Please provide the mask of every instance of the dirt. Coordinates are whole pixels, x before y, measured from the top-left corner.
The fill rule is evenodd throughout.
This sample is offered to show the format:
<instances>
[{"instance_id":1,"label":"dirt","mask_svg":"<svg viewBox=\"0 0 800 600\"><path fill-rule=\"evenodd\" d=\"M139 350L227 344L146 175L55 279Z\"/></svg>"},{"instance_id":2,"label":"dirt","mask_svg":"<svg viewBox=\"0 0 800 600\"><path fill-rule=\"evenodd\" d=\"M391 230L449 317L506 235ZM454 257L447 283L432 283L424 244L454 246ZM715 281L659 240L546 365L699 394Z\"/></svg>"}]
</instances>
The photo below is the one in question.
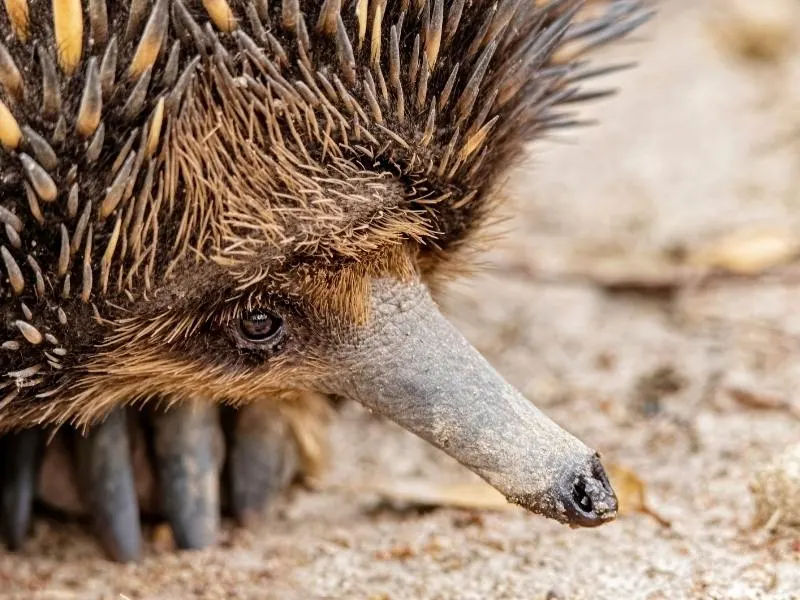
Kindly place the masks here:
<instances>
[{"instance_id":1,"label":"dirt","mask_svg":"<svg viewBox=\"0 0 800 600\"><path fill-rule=\"evenodd\" d=\"M800 336L800 279L791 264L755 277L692 277L680 284L639 285L643 274L658 281L683 259L727 234L758 227L796 237L800 221L800 52L790 41L800 38L800 22L778 19L752 33L729 13L749 3L723 0L673 0L662 3L659 17L632 42L603 54L603 61L638 59L639 67L609 79L622 93L582 111L601 123L537 145L531 164L510 182L513 199L506 235L485 258L486 269L450 291L444 306L455 322L511 382L568 429L601 451L605 461L629 469L644 482L649 505L668 526L651 515L627 512L612 524L593 530L573 530L514 509L486 512L448 508L420 510L356 491L364 483L420 477L435 484L475 481L466 471L417 439L355 407L347 407L333 429L333 462L316 489L298 489L277 504L261 525L247 532L226 528L219 548L202 552L173 554L164 550L163 529L148 530L148 556L140 565L120 566L106 562L81 525L42 518L35 522L34 536L22 554L0 554L0 597L34 599L290 598L439 599L669 599L800 598L800 529L755 527L751 482L758 471L791 443L800 442ZM751 52L754 43L731 44L731 35L768 35L783 23L790 31L766 52ZM609 290L609 266L627 282Z\"/></svg>"}]
</instances>

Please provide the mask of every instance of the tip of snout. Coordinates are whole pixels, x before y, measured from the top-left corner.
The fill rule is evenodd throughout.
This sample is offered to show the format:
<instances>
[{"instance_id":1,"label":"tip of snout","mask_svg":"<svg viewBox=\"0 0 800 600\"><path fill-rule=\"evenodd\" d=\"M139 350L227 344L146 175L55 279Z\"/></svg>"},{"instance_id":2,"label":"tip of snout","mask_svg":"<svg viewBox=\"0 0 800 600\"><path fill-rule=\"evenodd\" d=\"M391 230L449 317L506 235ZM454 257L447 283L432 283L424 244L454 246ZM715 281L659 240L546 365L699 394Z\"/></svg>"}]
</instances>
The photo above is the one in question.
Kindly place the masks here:
<instances>
[{"instance_id":1,"label":"tip of snout","mask_svg":"<svg viewBox=\"0 0 800 600\"><path fill-rule=\"evenodd\" d=\"M600 461L599 456L595 454L589 460L588 465L583 465L571 473L566 474L562 481L560 492L562 502L565 509L565 520L568 524L579 527L595 527L611 521L617 516L618 502L607 475Z\"/></svg>"}]
</instances>

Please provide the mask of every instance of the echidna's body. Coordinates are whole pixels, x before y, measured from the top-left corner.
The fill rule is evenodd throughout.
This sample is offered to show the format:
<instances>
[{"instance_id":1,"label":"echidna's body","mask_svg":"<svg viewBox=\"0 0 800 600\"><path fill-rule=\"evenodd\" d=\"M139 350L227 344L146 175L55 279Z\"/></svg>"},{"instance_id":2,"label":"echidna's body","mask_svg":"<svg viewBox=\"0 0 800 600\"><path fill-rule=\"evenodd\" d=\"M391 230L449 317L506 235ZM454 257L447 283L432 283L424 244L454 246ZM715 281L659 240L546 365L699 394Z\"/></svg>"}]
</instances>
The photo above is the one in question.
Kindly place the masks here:
<instances>
[{"instance_id":1,"label":"echidna's body","mask_svg":"<svg viewBox=\"0 0 800 600\"><path fill-rule=\"evenodd\" d=\"M417 280L429 281L479 229L493 204L499 180L526 142L568 121L558 107L580 97L574 85L592 73L553 58L569 42L590 46L622 34L641 20L632 3L620 3L599 19L575 26L576 1L489 0L286 0L270 3L265 0L89 0L7 1L0 19L0 222L3 226L0 351L0 429L68 423L86 425L118 406L155 401L171 404L197 400L238 405L275 402L281 415L310 411L309 392L345 395L373 404L356 379L369 370L361 358L383 304L429 303ZM375 407L443 448L450 448L450 433L438 440L442 423L421 427L394 404L388 409ZM513 499L552 516L559 511L535 499L509 493ZM486 471L498 470L450 452L503 489ZM405 282L415 292L388 292L376 282ZM286 327L279 332L257 330L266 318ZM393 320L393 335L409 335ZM381 382L376 396L392 386Z\"/></svg>"}]
</instances>

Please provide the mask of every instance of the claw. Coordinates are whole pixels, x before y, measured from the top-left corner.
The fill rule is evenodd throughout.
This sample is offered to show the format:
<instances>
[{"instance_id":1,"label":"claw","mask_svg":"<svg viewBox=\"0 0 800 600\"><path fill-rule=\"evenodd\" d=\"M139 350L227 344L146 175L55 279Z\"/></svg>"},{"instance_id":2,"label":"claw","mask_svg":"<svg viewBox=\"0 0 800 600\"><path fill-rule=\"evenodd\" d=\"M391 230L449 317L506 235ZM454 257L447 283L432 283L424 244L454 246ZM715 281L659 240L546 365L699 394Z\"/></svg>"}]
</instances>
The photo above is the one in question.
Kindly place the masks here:
<instances>
[{"instance_id":1,"label":"claw","mask_svg":"<svg viewBox=\"0 0 800 600\"><path fill-rule=\"evenodd\" d=\"M300 459L298 449L288 422L275 407L265 404L253 404L240 409L231 414L232 426L229 431L228 476L231 510L238 523L246 527L255 521L273 496L287 487L298 470Z\"/></svg>"},{"instance_id":2,"label":"claw","mask_svg":"<svg viewBox=\"0 0 800 600\"><path fill-rule=\"evenodd\" d=\"M102 545L111 558L120 562L137 561L141 554L141 533L139 511L130 454L130 447L127 424L124 409L116 409L101 423L92 428L85 437L78 436L76 442L77 461L81 483L94 527Z\"/></svg>"},{"instance_id":3,"label":"claw","mask_svg":"<svg viewBox=\"0 0 800 600\"><path fill-rule=\"evenodd\" d=\"M171 526L176 543L181 549L199 549L215 544L220 518L219 478L222 440L216 407L201 401L193 401L177 405L156 416L153 421L156 467L160 480L163 511Z\"/></svg>"},{"instance_id":4,"label":"claw","mask_svg":"<svg viewBox=\"0 0 800 600\"><path fill-rule=\"evenodd\" d=\"M8 548L13 551L21 547L28 532L30 524L41 445L41 431L33 429L9 434L3 441L2 488L0 511L0 519Z\"/></svg>"}]
</instances>

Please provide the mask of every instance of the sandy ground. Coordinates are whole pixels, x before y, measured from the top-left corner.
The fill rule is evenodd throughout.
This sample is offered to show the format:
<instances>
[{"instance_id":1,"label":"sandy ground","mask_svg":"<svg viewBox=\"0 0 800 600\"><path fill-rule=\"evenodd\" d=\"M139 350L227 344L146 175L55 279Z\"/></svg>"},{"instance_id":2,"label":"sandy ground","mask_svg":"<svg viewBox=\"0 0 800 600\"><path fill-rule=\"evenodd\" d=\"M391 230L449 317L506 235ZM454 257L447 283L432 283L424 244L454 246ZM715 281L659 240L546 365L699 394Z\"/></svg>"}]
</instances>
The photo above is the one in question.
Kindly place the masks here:
<instances>
[{"instance_id":1,"label":"sandy ground","mask_svg":"<svg viewBox=\"0 0 800 600\"><path fill-rule=\"evenodd\" d=\"M790 268L771 276L687 280L676 288L669 275L681 259L724 235L763 226L792 238L800 222L800 51L779 48L769 61L748 60L720 41L713 16L730 0L673 0L663 3L660 16L635 43L606 53L604 60L639 58L640 68L614 77L623 94L584 111L602 125L539 146L532 167L513 181L515 219L506 225L509 234L488 254L486 271L450 292L445 307L465 333L512 382L564 426L601 451L606 461L629 469L644 481L650 505L671 527L646 514L624 513L617 522L596 530L572 530L514 509L492 512L446 508L422 510L383 501L373 493L356 493L358 486L386 480L424 479L434 484L475 481L463 469L413 437L350 406L333 428L334 463L317 490L298 490L279 504L260 528L246 533L227 529L220 549L171 555L152 543L143 564L122 567L105 561L80 525L38 519L33 539L22 555L0 555L0 597L42 599L272 598L457 599L561 599L800 598L800 530L781 528L774 532L753 529L752 477L766 461L800 438L800 359L797 271ZM642 279L660 284L650 294L635 291ZM793 22L788 32L800 40L800 22ZM612 292L608 281L628 281Z\"/></svg>"}]
</instances>

